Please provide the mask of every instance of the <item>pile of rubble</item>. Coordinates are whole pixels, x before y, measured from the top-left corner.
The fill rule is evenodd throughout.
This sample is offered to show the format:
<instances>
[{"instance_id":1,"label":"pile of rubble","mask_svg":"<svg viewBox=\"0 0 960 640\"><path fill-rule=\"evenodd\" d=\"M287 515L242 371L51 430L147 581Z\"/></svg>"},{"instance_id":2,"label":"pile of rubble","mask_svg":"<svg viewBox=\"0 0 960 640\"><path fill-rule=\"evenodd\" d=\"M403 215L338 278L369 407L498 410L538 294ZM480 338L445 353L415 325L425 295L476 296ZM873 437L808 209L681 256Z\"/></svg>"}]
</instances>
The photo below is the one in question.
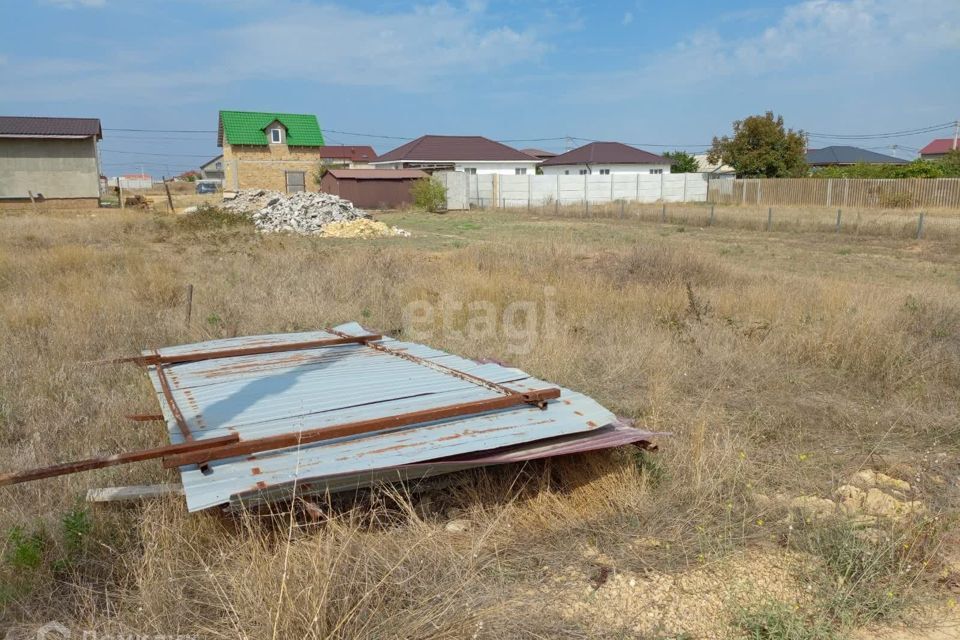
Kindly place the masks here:
<instances>
[{"instance_id":1,"label":"pile of rubble","mask_svg":"<svg viewBox=\"0 0 960 640\"><path fill-rule=\"evenodd\" d=\"M347 238L371 238L397 235L407 237L411 236L410 232L395 227L391 227L382 222L369 219L359 219L348 222L336 222L326 225L322 230L322 235L326 237Z\"/></svg>"},{"instance_id":2,"label":"pile of rubble","mask_svg":"<svg viewBox=\"0 0 960 640\"><path fill-rule=\"evenodd\" d=\"M331 194L306 191L288 195L279 191L261 190L241 190L233 199L225 201L224 208L232 212L250 215L257 229L264 232L290 232L302 234L316 234L323 233L324 227L332 223L351 222L370 218L370 213L355 207L351 202Z\"/></svg>"}]
</instances>

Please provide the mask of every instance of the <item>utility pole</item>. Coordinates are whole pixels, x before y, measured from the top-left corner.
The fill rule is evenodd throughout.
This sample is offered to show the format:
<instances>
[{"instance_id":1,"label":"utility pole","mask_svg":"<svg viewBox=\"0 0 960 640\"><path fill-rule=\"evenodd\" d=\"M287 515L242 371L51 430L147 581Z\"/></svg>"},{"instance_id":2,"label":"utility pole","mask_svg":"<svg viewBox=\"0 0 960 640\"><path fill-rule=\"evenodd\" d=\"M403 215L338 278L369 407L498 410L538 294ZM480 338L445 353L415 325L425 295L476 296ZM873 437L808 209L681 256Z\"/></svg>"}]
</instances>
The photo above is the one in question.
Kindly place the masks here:
<instances>
[{"instance_id":1,"label":"utility pole","mask_svg":"<svg viewBox=\"0 0 960 640\"><path fill-rule=\"evenodd\" d=\"M569 135L565 137L565 151L571 151L573 148L573 141L572 139Z\"/></svg>"},{"instance_id":2,"label":"utility pole","mask_svg":"<svg viewBox=\"0 0 960 640\"><path fill-rule=\"evenodd\" d=\"M958 136L960 136L960 120L955 120L954 134L953 141L952 149L957 151L958 145Z\"/></svg>"}]
</instances>

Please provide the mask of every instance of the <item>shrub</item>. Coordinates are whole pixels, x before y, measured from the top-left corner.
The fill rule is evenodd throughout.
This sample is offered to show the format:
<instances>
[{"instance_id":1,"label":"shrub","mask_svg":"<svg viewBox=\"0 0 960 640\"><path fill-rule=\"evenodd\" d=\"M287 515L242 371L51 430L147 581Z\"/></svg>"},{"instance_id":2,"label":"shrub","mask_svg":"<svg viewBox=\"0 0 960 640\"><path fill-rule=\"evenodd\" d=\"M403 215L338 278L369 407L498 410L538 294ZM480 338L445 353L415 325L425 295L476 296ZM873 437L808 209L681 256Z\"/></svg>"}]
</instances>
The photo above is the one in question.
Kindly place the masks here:
<instances>
[{"instance_id":1,"label":"shrub","mask_svg":"<svg viewBox=\"0 0 960 640\"><path fill-rule=\"evenodd\" d=\"M244 214L236 213L208 204L202 204L195 212L179 216L176 220L177 226L182 229L196 231L208 230L232 227L252 226L252 220Z\"/></svg>"},{"instance_id":2,"label":"shrub","mask_svg":"<svg viewBox=\"0 0 960 640\"><path fill-rule=\"evenodd\" d=\"M446 206L446 189L440 182L432 178L423 178L416 181L411 188L414 204L419 208L432 212L439 212L445 210Z\"/></svg>"}]
</instances>

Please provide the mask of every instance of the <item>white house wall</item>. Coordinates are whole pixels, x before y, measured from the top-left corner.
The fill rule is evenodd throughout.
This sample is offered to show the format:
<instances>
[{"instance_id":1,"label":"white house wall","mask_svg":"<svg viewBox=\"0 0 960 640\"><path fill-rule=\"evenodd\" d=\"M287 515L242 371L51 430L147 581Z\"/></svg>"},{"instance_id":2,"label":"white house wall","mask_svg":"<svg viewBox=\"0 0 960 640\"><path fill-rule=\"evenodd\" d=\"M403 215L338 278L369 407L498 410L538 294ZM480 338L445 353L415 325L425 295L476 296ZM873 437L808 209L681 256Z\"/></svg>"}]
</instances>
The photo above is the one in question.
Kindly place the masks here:
<instances>
[{"instance_id":1,"label":"white house wall","mask_svg":"<svg viewBox=\"0 0 960 640\"><path fill-rule=\"evenodd\" d=\"M665 174L670 173L670 164L592 164L545 166L540 167L544 175L579 175L581 170L587 171L592 175L599 175L601 170L609 170L611 174L650 174L650 170L658 170Z\"/></svg>"},{"instance_id":2,"label":"white house wall","mask_svg":"<svg viewBox=\"0 0 960 640\"><path fill-rule=\"evenodd\" d=\"M705 202L707 197L708 174L693 173L671 174L550 175L505 175L483 174L472 175L461 172L438 172L433 175L448 188L448 209L465 209L472 206L487 207L508 207L539 206L552 203L570 205L587 202L599 204L621 201L648 203L660 202Z\"/></svg>"},{"instance_id":3,"label":"white house wall","mask_svg":"<svg viewBox=\"0 0 960 640\"><path fill-rule=\"evenodd\" d=\"M497 174L514 176L517 169L525 169L528 174L534 174L538 163L532 160L528 162L523 161L517 162L506 162L452 161L456 171L465 173L465 169L470 168L476 169L476 175L490 175ZM404 161L402 162L394 162L374 163L373 167L385 169L416 168L416 164L446 164L450 162Z\"/></svg>"},{"instance_id":4,"label":"white house wall","mask_svg":"<svg viewBox=\"0 0 960 640\"><path fill-rule=\"evenodd\" d=\"M536 161L511 163L509 162L498 163L492 162L471 162L466 161L454 163L456 171L463 171L467 168L476 168L476 175L489 175L496 174L508 176L514 176L517 169L525 169L527 173L533 174L538 163Z\"/></svg>"}]
</instances>

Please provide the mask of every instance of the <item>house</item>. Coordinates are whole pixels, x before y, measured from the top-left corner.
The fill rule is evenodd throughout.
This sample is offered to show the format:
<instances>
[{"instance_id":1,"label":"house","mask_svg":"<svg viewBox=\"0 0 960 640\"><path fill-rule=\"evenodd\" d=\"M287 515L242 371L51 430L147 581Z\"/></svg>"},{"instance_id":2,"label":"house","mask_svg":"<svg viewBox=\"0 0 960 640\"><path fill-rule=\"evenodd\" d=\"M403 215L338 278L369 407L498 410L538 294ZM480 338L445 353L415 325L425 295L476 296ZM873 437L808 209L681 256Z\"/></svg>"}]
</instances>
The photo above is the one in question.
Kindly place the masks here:
<instances>
[{"instance_id":1,"label":"house","mask_svg":"<svg viewBox=\"0 0 960 640\"><path fill-rule=\"evenodd\" d=\"M617 142L592 142L567 152L545 160L540 165L543 175L599 175L622 174L670 174L670 159Z\"/></svg>"},{"instance_id":2,"label":"house","mask_svg":"<svg viewBox=\"0 0 960 640\"><path fill-rule=\"evenodd\" d=\"M693 154L694 159L697 161L699 173L707 174L710 178L721 177L735 177L736 172L732 166L720 163L716 164L708 162L708 153Z\"/></svg>"},{"instance_id":3,"label":"house","mask_svg":"<svg viewBox=\"0 0 960 640\"><path fill-rule=\"evenodd\" d=\"M219 111L218 146L223 147L224 188L228 190L259 188L290 192L304 191L310 186L313 174L323 159L322 151L324 140L315 115L268 112Z\"/></svg>"},{"instance_id":4,"label":"house","mask_svg":"<svg viewBox=\"0 0 960 640\"><path fill-rule=\"evenodd\" d=\"M101 123L98 118L22 117L0 116L0 205L22 206L32 200L41 200L48 205L99 207L100 187L100 167L97 142L102 139Z\"/></svg>"},{"instance_id":5,"label":"house","mask_svg":"<svg viewBox=\"0 0 960 640\"><path fill-rule=\"evenodd\" d=\"M372 147L364 145L354 146L333 146L330 145L322 147L319 151L321 157L321 161L328 166L336 166L344 168L355 169L369 168L371 162L377 159L376 153Z\"/></svg>"},{"instance_id":6,"label":"house","mask_svg":"<svg viewBox=\"0 0 960 640\"><path fill-rule=\"evenodd\" d=\"M375 167L383 169L421 169L431 173L437 171L460 171L471 174L525 175L535 173L538 160L516 149L481 136L457 136L425 135L384 154L371 163Z\"/></svg>"},{"instance_id":7,"label":"house","mask_svg":"<svg viewBox=\"0 0 960 640\"><path fill-rule=\"evenodd\" d=\"M924 159L934 160L942 158L950 152L960 148L957 138L944 138L942 139L936 139L932 141L920 150L920 157Z\"/></svg>"},{"instance_id":8,"label":"house","mask_svg":"<svg viewBox=\"0 0 960 640\"><path fill-rule=\"evenodd\" d=\"M806 152L806 162L810 167L849 166L857 164L909 164L908 160L899 158L852 146L830 146L819 149L811 149Z\"/></svg>"},{"instance_id":9,"label":"house","mask_svg":"<svg viewBox=\"0 0 960 640\"><path fill-rule=\"evenodd\" d=\"M527 148L520 150L524 153L540 160L545 160L554 157L558 154L548 151L546 151L534 148Z\"/></svg>"},{"instance_id":10,"label":"house","mask_svg":"<svg viewBox=\"0 0 960 640\"><path fill-rule=\"evenodd\" d=\"M222 154L208 161L200 166L201 179L206 180L218 180L223 181L224 177L224 169L223 156Z\"/></svg>"},{"instance_id":11,"label":"house","mask_svg":"<svg viewBox=\"0 0 960 640\"><path fill-rule=\"evenodd\" d=\"M378 209L393 208L412 203L411 188L414 182L429 175L421 170L402 169L328 169L320 180L320 190L351 201L357 207Z\"/></svg>"}]
</instances>

